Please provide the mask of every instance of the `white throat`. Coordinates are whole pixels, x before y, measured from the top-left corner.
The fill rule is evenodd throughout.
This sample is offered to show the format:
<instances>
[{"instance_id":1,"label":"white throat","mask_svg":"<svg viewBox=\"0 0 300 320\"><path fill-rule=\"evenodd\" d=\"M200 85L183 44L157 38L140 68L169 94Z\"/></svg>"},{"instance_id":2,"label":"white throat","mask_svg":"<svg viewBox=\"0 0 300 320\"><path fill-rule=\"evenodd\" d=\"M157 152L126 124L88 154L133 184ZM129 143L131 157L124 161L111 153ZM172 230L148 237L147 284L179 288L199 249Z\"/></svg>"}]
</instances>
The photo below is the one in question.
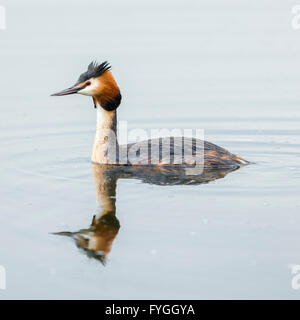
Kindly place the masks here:
<instances>
[{"instance_id":1,"label":"white throat","mask_svg":"<svg viewBox=\"0 0 300 320\"><path fill-rule=\"evenodd\" d=\"M92 161L96 163L116 163L116 156L117 134L117 118L116 111L107 111L102 108L97 101L96 107L97 105L97 126L94 144L92 157Z\"/></svg>"}]
</instances>

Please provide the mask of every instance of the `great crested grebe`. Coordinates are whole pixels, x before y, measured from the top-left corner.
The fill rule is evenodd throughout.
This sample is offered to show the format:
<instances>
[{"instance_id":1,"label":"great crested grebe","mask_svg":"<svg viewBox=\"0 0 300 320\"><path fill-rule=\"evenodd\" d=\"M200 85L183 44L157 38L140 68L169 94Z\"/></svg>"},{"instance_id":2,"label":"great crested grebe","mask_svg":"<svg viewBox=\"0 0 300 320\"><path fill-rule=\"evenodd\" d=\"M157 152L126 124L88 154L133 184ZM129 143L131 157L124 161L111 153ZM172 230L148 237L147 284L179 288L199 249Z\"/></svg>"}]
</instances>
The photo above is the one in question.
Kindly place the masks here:
<instances>
[{"instance_id":1,"label":"great crested grebe","mask_svg":"<svg viewBox=\"0 0 300 320\"><path fill-rule=\"evenodd\" d=\"M76 93L93 97L94 106L97 110L97 126L92 155L92 162L100 164L131 165L185 167L194 164L200 165L205 168L237 168L250 163L240 157L229 152L223 148L209 142L193 138L181 137L159 138L146 140L133 144L119 145L117 139L117 116L116 111L121 102L121 95L120 90L110 70L110 65L106 62L100 63L92 62L85 73L81 74L75 85L67 89L51 95L54 96L62 96Z\"/></svg>"}]
</instances>

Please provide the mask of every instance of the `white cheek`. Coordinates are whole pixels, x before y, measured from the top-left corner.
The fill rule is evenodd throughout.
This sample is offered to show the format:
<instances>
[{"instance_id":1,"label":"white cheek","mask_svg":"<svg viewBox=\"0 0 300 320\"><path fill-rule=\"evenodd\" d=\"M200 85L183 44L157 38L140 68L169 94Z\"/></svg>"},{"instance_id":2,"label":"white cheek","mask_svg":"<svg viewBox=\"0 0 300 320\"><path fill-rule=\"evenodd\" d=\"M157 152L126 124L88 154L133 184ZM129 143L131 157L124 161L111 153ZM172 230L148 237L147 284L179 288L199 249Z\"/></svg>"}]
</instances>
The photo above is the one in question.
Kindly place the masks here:
<instances>
[{"instance_id":1,"label":"white cheek","mask_svg":"<svg viewBox=\"0 0 300 320\"><path fill-rule=\"evenodd\" d=\"M91 85L86 87L78 92L80 94L88 96L92 96L95 92L95 86L96 88L95 84L91 84Z\"/></svg>"},{"instance_id":2,"label":"white cheek","mask_svg":"<svg viewBox=\"0 0 300 320\"><path fill-rule=\"evenodd\" d=\"M87 87L83 89L78 92L80 94L88 96L92 95L90 90L91 89Z\"/></svg>"}]
</instances>

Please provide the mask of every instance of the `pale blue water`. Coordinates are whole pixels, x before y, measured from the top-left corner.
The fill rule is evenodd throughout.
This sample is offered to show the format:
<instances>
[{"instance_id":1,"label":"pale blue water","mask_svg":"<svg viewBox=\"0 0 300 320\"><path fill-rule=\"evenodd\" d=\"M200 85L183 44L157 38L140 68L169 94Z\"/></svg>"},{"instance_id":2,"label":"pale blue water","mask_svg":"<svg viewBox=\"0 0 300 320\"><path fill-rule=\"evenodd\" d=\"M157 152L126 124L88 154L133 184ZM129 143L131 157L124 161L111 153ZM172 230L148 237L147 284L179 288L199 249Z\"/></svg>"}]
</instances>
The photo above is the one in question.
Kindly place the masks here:
<instances>
[{"instance_id":1,"label":"pale blue water","mask_svg":"<svg viewBox=\"0 0 300 320\"><path fill-rule=\"evenodd\" d=\"M0 298L78 298L101 299L162 298L224 299L239 298L300 298L300 291L292 289L290 264L300 264L299 242L300 238L300 136L299 79L300 31L290 27L292 1L190 1L113 1L73 1L71 6L65 1L2 1L7 10L7 30L0 30L0 57L1 159L0 264L7 269L7 290L0 290ZM78 249L72 239L52 235L51 232L72 231L88 228L97 207L90 157L96 118L91 99L80 96L54 98L49 95L74 83L90 61L94 59L110 61L123 95L123 102L119 110L119 120L127 120L130 128L205 128L205 138L256 163L208 184L185 186L159 186L132 179L119 179L116 192L116 214L120 227L105 266Z\"/></svg>"}]
</instances>

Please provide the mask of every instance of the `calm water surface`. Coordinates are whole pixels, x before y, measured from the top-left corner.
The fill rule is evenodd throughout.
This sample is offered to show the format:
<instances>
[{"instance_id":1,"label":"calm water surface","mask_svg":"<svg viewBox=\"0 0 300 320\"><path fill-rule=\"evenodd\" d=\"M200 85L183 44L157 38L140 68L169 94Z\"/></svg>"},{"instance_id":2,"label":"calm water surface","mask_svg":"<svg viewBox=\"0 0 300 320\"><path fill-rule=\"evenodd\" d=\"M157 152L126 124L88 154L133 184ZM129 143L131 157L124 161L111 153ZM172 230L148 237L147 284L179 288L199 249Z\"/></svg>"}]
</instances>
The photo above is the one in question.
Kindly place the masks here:
<instances>
[{"instance_id":1,"label":"calm water surface","mask_svg":"<svg viewBox=\"0 0 300 320\"><path fill-rule=\"evenodd\" d=\"M67 1L46 1L37 4L31 1L1 1L7 10L7 30L0 30L0 57L1 159L0 264L6 267L8 289L0 291L0 299L17 298L83 298L95 299L170 298L216 299L223 298L300 298L300 292L291 288L292 275L288 265L300 263L300 104L299 77L300 32L290 27L292 1L225 1L193 1L188 5L182 1L148 1L116 1L112 3L101 1L74 1L71 9ZM110 186L108 194L99 193L102 172L96 174L90 161L96 118L91 99L82 96L54 98L49 95L74 83L93 58L110 61L123 95L123 102L119 110L119 119L128 121L129 128L204 128L206 140L216 143L256 163L204 184L184 185L154 184L152 179L116 174L107 182ZM103 250L102 257L89 254L94 247ZM51 233L75 232L61 237Z\"/></svg>"}]
</instances>

